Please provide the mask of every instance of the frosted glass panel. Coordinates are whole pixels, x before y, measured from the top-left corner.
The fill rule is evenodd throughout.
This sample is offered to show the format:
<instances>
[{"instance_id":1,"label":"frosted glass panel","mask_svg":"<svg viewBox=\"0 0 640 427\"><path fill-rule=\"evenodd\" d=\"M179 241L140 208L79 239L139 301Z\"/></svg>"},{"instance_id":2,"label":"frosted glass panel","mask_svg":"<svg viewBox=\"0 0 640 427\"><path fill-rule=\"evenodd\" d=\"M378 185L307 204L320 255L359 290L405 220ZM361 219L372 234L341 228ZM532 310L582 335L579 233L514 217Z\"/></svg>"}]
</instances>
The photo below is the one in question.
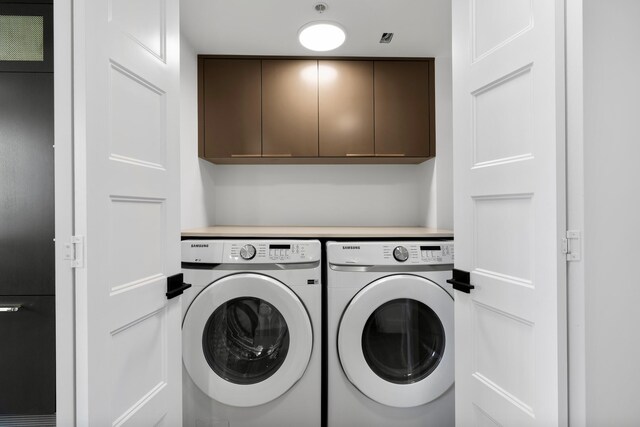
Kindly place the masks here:
<instances>
[{"instance_id":1,"label":"frosted glass panel","mask_svg":"<svg viewBox=\"0 0 640 427\"><path fill-rule=\"evenodd\" d=\"M0 61L44 61L44 16L28 16L0 15Z\"/></svg>"}]
</instances>

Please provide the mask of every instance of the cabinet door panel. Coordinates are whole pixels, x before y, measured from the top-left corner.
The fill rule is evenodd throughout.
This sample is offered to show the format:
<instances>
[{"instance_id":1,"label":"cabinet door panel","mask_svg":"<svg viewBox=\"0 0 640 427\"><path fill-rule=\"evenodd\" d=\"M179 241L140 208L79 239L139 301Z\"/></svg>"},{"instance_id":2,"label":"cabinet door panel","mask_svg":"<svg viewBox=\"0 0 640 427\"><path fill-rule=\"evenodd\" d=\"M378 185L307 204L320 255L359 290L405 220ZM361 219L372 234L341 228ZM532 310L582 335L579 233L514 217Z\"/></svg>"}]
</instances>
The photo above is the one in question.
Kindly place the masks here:
<instances>
[{"instance_id":1,"label":"cabinet door panel","mask_svg":"<svg viewBox=\"0 0 640 427\"><path fill-rule=\"evenodd\" d=\"M55 296L32 296L12 297L0 295L0 341L2 345L0 352L0 415L15 414L55 414L55 310ZM6 311L12 308L18 311Z\"/></svg>"},{"instance_id":2,"label":"cabinet door panel","mask_svg":"<svg viewBox=\"0 0 640 427\"><path fill-rule=\"evenodd\" d=\"M53 73L8 73L0 72L0 295L53 295L55 289L54 228L54 155L53 151L54 137L54 112Z\"/></svg>"},{"instance_id":3,"label":"cabinet door panel","mask_svg":"<svg viewBox=\"0 0 640 427\"><path fill-rule=\"evenodd\" d=\"M320 156L338 157L351 156L374 156L373 65L372 61L341 61L319 60L319 146Z\"/></svg>"},{"instance_id":4,"label":"cabinet door panel","mask_svg":"<svg viewBox=\"0 0 640 427\"><path fill-rule=\"evenodd\" d=\"M262 60L262 76L263 157L318 157L318 105L317 60Z\"/></svg>"},{"instance_id":5,"label":"cabinet door panel","mask_svg":"<svg viewBox=\"0 0 640 427\"><path fill-rule=\"evenodd\" d=\"M204 98L204 125L205 157L213 158L243 156L261 156L261 67L260 60L238 59L205 59L204 64L203 92Z\"/></svg>"},{"instance_id":6,"label":"cabinet door panel","mask_svg":"<svg viewBox=\"0 0 640 427\"><path fill-rule=\"evenodd\" d=\"M376 155L423 157L429 156L430 130L430 122L429 63L425 61L375 61L374 65L375 115L375 149Z\"/></svg>"}]
</instances>

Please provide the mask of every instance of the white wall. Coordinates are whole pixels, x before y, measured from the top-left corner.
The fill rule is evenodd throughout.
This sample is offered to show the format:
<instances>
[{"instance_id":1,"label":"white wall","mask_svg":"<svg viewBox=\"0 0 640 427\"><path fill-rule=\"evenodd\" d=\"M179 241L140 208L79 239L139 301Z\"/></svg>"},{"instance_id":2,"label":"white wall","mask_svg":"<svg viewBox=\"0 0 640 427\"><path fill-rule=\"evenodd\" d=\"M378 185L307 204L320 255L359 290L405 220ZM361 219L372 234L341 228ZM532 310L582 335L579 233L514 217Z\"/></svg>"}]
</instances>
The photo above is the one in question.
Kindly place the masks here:
<instances>
[{"instance_id":1,"label":"white wall","mask_svg":"<svg viewBox=\"0 0 640 427\"><path fill-rule=\"evenodd\" d=\"M584 257L586 336L586 400L587 426L621 426L640 425L640 406L638 402L640 378L640 333L637 328L640 321L640 284L637 268L640 258L638 239L640 232L640 101L640 0L584 0L584 210L585 230Z\"/></svg>"},{"instance_id":2,"label":"white wall","mask_svg":"<svg viewBox=\"0 0 640 427\"><path fill-rule=\"evenodd\" d=\"M421 224L430 227L445 229L453 229L453 151L452 136L453 132L452 115L452 60L450 56L436 58L435 69L436 79L435 83L436 107L436 139L437 143L435 160L425 162L422 166L422 175L419 181L424 183L422 188L420 213L423 219Z\"/></svg>"},{"instance_id":3,"label":"white wall","mask_svg":"<svg viewBox=\"0 0 640 427\"><path fill-rule=\"evenodd\" d=\"M185 37L181 37L181 85L180 116L181 132L181 225L182 229L201 227L215 224L213 165L198 158L197 145L197 55Z\"/></svg>"},{"instance_id":4,"label":"white wall","mask_svg":"<svg viewBox=\"0 0 640 427\"><path fill-rule=\"evenodd\" d=\"M222 225L236 224L245 225L327 225L414 226L421 223L419 206L422 195L422 184L420 180L420 167L415 165L217 165L214 172L216 205L215 212L217 224Z\"/></svg>"}]
</instances>

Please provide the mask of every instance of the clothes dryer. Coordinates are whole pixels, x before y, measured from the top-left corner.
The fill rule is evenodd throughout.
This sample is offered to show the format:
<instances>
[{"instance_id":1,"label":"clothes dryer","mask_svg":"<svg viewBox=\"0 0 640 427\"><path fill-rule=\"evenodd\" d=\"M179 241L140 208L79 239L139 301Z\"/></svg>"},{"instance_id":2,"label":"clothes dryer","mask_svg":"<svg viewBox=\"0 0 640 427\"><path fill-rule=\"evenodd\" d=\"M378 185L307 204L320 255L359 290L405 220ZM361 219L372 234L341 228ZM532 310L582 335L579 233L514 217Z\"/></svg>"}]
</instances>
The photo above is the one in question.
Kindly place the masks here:
<instances>
[{"instance_id":1,"label":"clothes dryer","mask_svg":"<svg viewBox=\"0 0 640 427\"><path fill-rule=\"evenodd\" d=\"M327 249L328 379L328 427L454 427L454 310L453 291L446 280L451 277L454 254L453 241L414 241L410 242L327 242Z\"/></svg>"},{"instance_id":2,"label":"clothes dryer","mask_svg":"<svg viewBox=\"0 0 640 427\"><path fill-rule=\"evenodd\" d=\"M320 426L321 414L321 249L319 241L301 240L199 240L182 241L182 263L185 282L194 285L183 296L183 404L185 426L230 427Z\"/></svg>"}]
</instances>

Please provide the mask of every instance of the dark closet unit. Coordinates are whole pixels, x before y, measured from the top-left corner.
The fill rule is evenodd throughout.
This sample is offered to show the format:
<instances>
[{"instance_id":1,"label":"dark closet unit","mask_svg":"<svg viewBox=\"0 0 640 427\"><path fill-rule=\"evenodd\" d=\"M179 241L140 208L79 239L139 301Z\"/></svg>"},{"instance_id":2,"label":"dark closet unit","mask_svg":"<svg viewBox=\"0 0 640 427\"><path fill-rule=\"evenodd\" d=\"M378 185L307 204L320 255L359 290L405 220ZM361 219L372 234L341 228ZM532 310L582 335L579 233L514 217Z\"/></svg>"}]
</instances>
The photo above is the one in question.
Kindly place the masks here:
<instances>
[{"instance_id":1,"label":"dark closet unit","mask_svg":"<svg viewBox=\"0 0 640 427\"><path fill-rule=\"evenodd\" d=\"M52 1L0 1L0 354L0 424L8 415L15 421L22 414L36 421L37 416L55 414L55 313L54 186L53 19Z\"/></svg>"}]
</instances>

